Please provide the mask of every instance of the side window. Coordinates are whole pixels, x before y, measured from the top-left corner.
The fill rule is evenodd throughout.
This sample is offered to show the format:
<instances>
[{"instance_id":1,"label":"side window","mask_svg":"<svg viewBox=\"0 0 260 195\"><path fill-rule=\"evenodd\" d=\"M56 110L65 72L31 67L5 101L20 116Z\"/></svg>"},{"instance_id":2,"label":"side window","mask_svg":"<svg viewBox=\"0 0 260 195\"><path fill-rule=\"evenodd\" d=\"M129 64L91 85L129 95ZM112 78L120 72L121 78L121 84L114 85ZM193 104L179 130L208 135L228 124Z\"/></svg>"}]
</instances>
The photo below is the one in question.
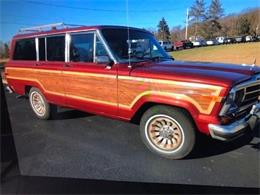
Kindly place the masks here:
<instances>
[{"instance_id":1,"label":"side window","mask_svg":"<svg viewBox=\"0 0 260 195\"><path fill-rule=\"evenodd\" d=\"M28 60L35 61L36 59L36 51L35 40L33 37L32 39L28 39L18 40L16 41L14 53L13 58L13 60Z\"/></svg>"},{"instance_id":2,"label":"side window","mask_svg":"<svg viewBox=\"0 0 260 195\"><path fill-rule=\"evenodd\" d=\"M86 34L79 34L71 35L70 54L70 61L75 62L93 62L93 52L94 38L94 34L92 33L88 33Z\"/></svg>"},{"instance_id":3,"label":"side window","mask_svg":"<svg viewBox=\"0 0 260 195\"><path fill-rule=\"evenodd\" d=\"M103 44L98 38L97 36L96 39L96 56L108 56L108 54Z\"/></svg>"},{"instance_id":4,"label":"side window","mask_svg":"<svg viewBox=\"0 0 260 195\"><path fill-rule=\"evenodd\" d=\"M41 61L45 61L45 57L46 53L44 52L46 52L45 47L45 38L39 38L39 60Z\"/></svg>"},{"instance_id":5,"label":"side window","mask_svg":"<svg viewBox=\"0 0 260 195\"><path fill-rule=\"evenodd\" d=\"M65 61L65 36L63 35L61 36L47 37L47 60L50 61Z\"/></svg>"}]
</instances>

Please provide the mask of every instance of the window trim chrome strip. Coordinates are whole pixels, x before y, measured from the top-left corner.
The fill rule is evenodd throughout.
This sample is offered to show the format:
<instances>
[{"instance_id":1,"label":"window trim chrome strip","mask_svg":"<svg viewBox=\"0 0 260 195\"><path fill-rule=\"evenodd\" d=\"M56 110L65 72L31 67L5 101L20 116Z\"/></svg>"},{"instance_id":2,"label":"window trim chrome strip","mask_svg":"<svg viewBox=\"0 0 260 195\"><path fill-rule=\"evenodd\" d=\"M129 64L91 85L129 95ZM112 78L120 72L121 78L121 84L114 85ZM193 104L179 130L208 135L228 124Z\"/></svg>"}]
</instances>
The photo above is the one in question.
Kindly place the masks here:
<instances>
[{"instance_id":1,"label":"window trim chrome strip","mask_svg":"<svg viewBox=\"0 0 260 195\"><path fill-rule=\"evenodd\" d=\"M35 37L35 41L36 53L36 61L39 62L39 41L38 37Z\"/></svg>"},{"instance_id":2,"label":"window trim chrome strip","mask_svg":"<svg viewBox=\"0 0 260 195\"><path fill-rule=\"evenodd\" d=\"M93 62L96 63L96 36L97 36L95 31L93 41Z\"/></svg>"},{"instance_id":3,"label":"window trim chrome strip","mask_svg":"<svg viewBox=\"0 0 260 195\"><path fill-rule=\"evenodd\" d=\"M71 41L70 35L71 34L67 33L65 35L65 63L68 63L69 61L70 53L69 49L70 50L69 46L70 48L70 39Z\"/></svg>"},{"instance_id":4,"label":"window trim chrome strip","mask_svg":"<svg viewBox=\"0 0 260 195\"><path fill-rule=\"evenodd\" d=\"M98 37L103 44L110 58L113 60L114 64L118 64L118 62L115 57L111 49L106 41L103 36L99 29L97 30L96 30Z\"/></svg>"}]
</instances>

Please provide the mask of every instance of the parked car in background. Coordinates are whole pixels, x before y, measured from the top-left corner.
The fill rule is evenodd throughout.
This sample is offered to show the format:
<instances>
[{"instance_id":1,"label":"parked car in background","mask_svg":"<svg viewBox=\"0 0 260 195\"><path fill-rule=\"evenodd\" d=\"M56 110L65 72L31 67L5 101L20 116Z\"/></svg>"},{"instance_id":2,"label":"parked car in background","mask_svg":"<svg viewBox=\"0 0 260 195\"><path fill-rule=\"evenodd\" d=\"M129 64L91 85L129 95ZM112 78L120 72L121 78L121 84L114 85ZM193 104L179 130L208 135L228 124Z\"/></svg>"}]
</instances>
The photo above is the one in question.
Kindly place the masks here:
<instances>
[{"instance_id":1,"label":"parked car in background","mask_svg":"<svg viewBox=\"0 0 260 195\"><path fill-rule=\"evenodd\" d=\"M202 40L198 40L192 41L194 47L199 47L207 45L206 44L206 42L205 41L201 39Z\"/></svg>"},{"instance_id":2,"label":"parked car in background","mask_svg":"<svg viewBox=\"0 0 260 195\"><path fill-rule=\"evenodd\" d=\"M235 39L235 43L242 43L246 41L245 38L245 36L238 36L233 39Z\"/></svg>"},{"instance_id":3,"label":"parked car in background","mask_svg":"<svg viewBox=\"0 0 260 195\"><path fill-rule=\"evenodd\" d=\"M211 45L215 45L219 44L217 40L215 39L211 39L206 41L206 45L211 46Z\"/></svg>"},{"instance_id":4,"label":"parked car in background","mask_svg":"<svg viewBox=\"0 0 260 195\"><path fill-rule=\"evenodd\" d=\"M226 37L224 40L224 44L228 44L235 43L235 39L231 37Z\"/></svg>"},{"instance_id":5,"label":"parked car in background","mask_svg":"<svg viewBox=\"0 0 260 195\"><path fill-rule=\"evenodd\" d=\"M222 36L220 37L216 37L216 39L219 44L223 44L225 39L226 38Z\"/></svg>"},{"instance_id":6,"label":"parked car in background","mask_svg":"<svg viewBox=\"0 0 260 195\"><path fill-rule=\"evenodd\" d=\"M248 35L245 37L245 41L248 42L252 42L254 40L253 37L254 36Z\"/></svg>"},{"instance_id":7,"label":"parked car in background","mask_svg":"<svg viewBox=\"0 0 260 195\"><path fill-rule=\"evenodd\" d=\"M173 51L174 49L174 48L173 44L169 41L159 41L159 43L164 50L167 51Z\"/></svg>"},{"instance_id":8,"label":"parked car in background","mask_svg":"<svg viewBox=\"0 0 260 195\"><path fill-rule=\"evenodd\" d=\"M191 41L187 40L180 40L182 41L177 41L173 42L174 50L178 50L182 49L193 48L193 43Z\"/></svg>"},{"instance_id":9,"label":"parked car in background","mask_svg":"<svg viewBox=\"0 0 260 195\"><path fill-rule=\"evenodd\" d=\"M181 41L177 41L173 42L174 51L175 50L185 49L184 48L184 43Z\"/></svg>"},{"instance_id":10,"label":"parked car in background","mask_svg":"<svg viewBox=\"0 0 260 195\"><path fill-rule=\"evenodd\" d=\"M191 41L187 40L182 40L183 44L183 47L184 49L189 48L193 48L193 43Z\"/></svg>"}]
</instances>

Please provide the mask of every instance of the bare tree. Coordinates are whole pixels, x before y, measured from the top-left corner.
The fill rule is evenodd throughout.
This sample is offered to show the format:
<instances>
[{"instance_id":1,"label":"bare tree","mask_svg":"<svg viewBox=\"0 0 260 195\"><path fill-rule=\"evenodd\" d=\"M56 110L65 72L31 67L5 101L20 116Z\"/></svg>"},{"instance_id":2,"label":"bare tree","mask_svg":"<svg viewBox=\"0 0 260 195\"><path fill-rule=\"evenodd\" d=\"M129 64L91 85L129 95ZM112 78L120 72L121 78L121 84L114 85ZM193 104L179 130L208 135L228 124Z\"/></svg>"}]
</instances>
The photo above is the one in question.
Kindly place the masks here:
<instances>
[{"instance_id":1,"label":"bare tree","mask_svg":"<svg viewBox=\"0 0 260 195\"><path fill-rule=\"evenodd\" d=\"M191 6L189 14L190 17L192 22L195 26L195 38L198 34L198 28L199 24L200 24L206 19L205 4L204 0L195 0L194 4Z\"/></svg>"}]
</instances>

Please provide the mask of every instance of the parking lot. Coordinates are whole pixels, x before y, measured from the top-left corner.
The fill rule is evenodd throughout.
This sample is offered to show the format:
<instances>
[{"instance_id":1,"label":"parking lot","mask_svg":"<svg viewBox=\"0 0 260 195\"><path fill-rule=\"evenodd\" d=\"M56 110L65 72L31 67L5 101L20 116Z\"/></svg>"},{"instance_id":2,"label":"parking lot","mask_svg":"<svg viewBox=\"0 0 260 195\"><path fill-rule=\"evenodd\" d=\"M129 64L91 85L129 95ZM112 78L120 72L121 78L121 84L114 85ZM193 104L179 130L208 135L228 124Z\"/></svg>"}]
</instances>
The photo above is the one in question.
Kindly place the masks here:
<instances>
[{"instance_id":1,"label":"parking lot","mask_svg":"<svg viewBox=\"0 0 260 195\"><path fill-rule=\"evenodd\" d=\"M259 132L250 132L244 136L230 143L224 143L205 138L201 138L198 146L193 153L188 159L180 160L170 160L162 158L150 152L141 141L137 125L93 115L73 110L60 109L54 120L44 121L36 119L31 111L27 100L22 98L17 99L15 94L10 94L6 93L7 101L16 148L18 155L19 165L22 175L79 178L130 181L204 185L210 186L259 187L259 145L260 143Z\"/></svg>"}]
</instances>

